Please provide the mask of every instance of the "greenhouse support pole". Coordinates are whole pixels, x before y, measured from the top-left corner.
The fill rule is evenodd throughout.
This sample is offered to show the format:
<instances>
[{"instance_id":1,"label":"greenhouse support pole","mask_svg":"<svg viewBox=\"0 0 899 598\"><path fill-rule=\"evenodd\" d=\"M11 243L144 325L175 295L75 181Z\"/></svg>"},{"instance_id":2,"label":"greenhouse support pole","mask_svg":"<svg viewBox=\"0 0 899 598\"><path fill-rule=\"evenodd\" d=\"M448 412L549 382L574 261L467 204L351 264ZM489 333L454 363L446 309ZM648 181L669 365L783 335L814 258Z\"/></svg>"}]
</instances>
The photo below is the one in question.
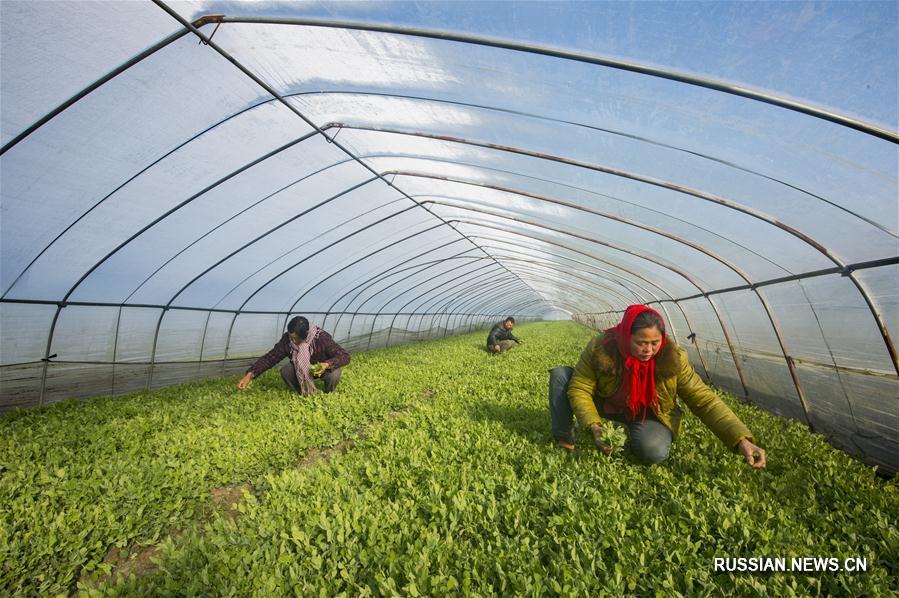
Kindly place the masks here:
<instances>
[{"instance_id":1,"label":"greenhouse support pole","mask_svg":"<svg viewBox=\"0 0 899 598\"><path fill-rule=\"evenodd\" d=\"M203 358L204 351L205 347L205 342L208 330L208 327L212 312L211 311L207 313L206 321L204 327L200 348L198 362L197 373L198 377L201 377Z\"/></svg>"},{"instance_id":2,"label":"greenhouse support pole","mask_svg":"<svg viewBox=\"0 0 899 598\"><path fill-rule=\"evenodd\" d=\"M165 314L168 311L169 307L164 307L161 312L158 319L153 340L149 369L146 388L147 391L151 390L151 387L155 365L157 348L159 333L162 321Z\"/></svg>"},{"instance_id":3,"label":"greenhouse support pole","mask_svg":"<svg viewBox=\"0 0 899 598\"><path fill-rule=\"evenodd\" d=\"M536 269L534 272L528 272L527 275L532 275L538 278L549 281L550 283L560 287L570 288L573 290L581 291L580 290L561 282L565 278L554 278ZM456 297L454 297L442 304L435 306L438 311L445 311L450 312L450 306ZM588 284L610 292L612 290L597 284L593 281L576 276L573 277L583 281ZM536 263L531 263L532 266L536 266ZM612 293L616 295L620 294L616 292ZM462 309L458 305L457 310ZM626 287L622 287L629 291Z\"/></svg>"},{"instance_id":4,"label":"greenhouse support pole","mask_svg":"<svg viewBox=\"0 0 899 598\"><path fill-rule=\"evenodd\" d=\"M463 301L456 307L456 311L463 313L467 310L477 314L484 312L477 309L486 309L490 306L489 301L505 299L516 302L521 300L528 296L529 289L521 289L514 291L509 291L505 289L498 289L494 288L482 294L472 297L465 297ZM459 296L456 295L449 302L455 301ZM486 306L483 305L486 300L488 302Z\"/></svg>"},{"instance_id":5,"label":"greenhouse support pole","mask_svg":"<svg viewBox=\"0 0 899 598\"><path fill-rule=\"evenodd\" d=\"M428 313L432 301L438 302L443 299L444 295L448 293L453 294L461 294L482 287L486 282L481 280L482 274L466 282L467 286L461 288L452 288L441 292L411 310L413 312L417 312L421 313L419 327L423 327L424 316ZM435 310L439 312L444 310L435 307Z\"/></svg>"},{"instance_id":6,"label":"greenhouse support pole","mask_svg":"<svg viewBox=\"0 0 899 598\"><path fill-rule=\"evenodd\" d=\"M328 280L333 276L340 273L372 256L417 236L434 230L442 226L442 224L437 224L392 242L374 251L372 251L335 271L313 285L301 294L293 303L289 311L293 311L302 299L313 290ZM343 237L324 247L317 251L315 256L331 248L347 239L368 229L416 208L420 206L413 205L367 225L356 230L352 233ZM307 258L297 263L275 276L272 281L276 279L305 261L310 258ZM259 290L260 290L266 285L262 285Z\"/></svg>"},{"instance_id":7,"label":"greenhouse support pole","mask_svg":"<svg viewBox=\"0 0 899 598\"><path fill-rule=\"evenodd\" d=\"M444 282L434 287L415 297L402 306L399 311L403 310L411 304L425 295L434 291L463 277L472 273L466 273L466 274ZM482 285L482 281L472 282L466 288L467 291L478 287ZM388 341L389 341L390 336L396 316L394 316L394 320L391 324L390 328L388 331ZM486 275L492 275L495 273L491 272L476 276L475 278L481 278ZM423 326L423 315L419 326ZM415 313L417 309L413 308L410 312ZM496 264L495 263L483 267L486 268ZM424 315L428 313L423 311ZM477 270L483 269L482 267Z\"/></svg>"},{"instance_id":8,"label":"greenhouse support pole","mask_svg":"<svg viewBox=\"0 0 899 598\"><path fill-rule=\"evenodd\" d=\"M233 328L239 313L235 311L228 329L228 333L226 337L226 341L224 353L222 363L222 376L225 376L226 367L231 341Z\"/></svg>"},{"instance_id":9,"label":"greenhouse support pole","mask_svg":"<svg viewBox=\"0 0 899 598\"><path fill-rule=\"evenodd\" d=\"M899 140L896 133L877 125L817 107L813 105L729 82L664 68L600 55L548 46L480 35L397 25L326 19L311 17L259 17L208 15L194 21L200 26L211 23L243 23L291 25L368 31L434 39L509 50L595 65L673 81L716 91L772 105L820 119L895 143ZM186 21L159 0L153 1L207 42L207 37L197 31L195 26Z\"/></svg>"},{"instance_id":10,"label":"greenhouse support pole","mask_svg":"<svg viewBox=\"0 0 899 598\"><path fill-rule=\"evenodd\" d=\"M530 249L554 258L564 260L584 267L577 270L592 274L599 271L632 284L647 294L652 296L671 321L667 309L662 303L661 299L653 290L610 270L599 268L594 265L550 252L541 248L530 247ZM656 287L671 299L673 299L672 295L654 283L624 267L616 266L615 267ZM584 255L594 260L603 263L607 263L600 258L558 243L552 243L570 251ZM485 245L486 249L509 252L527 258L529 254L506 248L489 246ZM505 242L518 247L522 246L510 240L502 240L490 237L483 237L472 235L472 237L484 240ZM547 264L553 264L549 258L542 260ZM628 288L623 283L617 282L621 287ZM638 296L635 291L628 289L633 295ZM684 314L689 329L689 322Z\"/></svg>"},{"instance_id":11,"label":"greenhouse support pole","mask_svg":"<svg viewBox=\"0 0 899 598\"><path fill-rule=\"evenodd\" d=\"M115 395L115 369L117 358L117 348L120 329L120 325L123 308L123 306L119 305L116 324L112 360L112 375L110 395Z\"/></svg>"},{"instance_id":12,"label":"greenhouse support pole","mask_svg":"<svg viewBox=\"0 0 899 598\"><path fill-rule=\"evenodd\" d=\"M39 400L38 406L43 406L44 402L47 374L50 361L55 355L51 356L50 353L53 338L58 319L62 309L67 305L63 302L57 304L57 308L51 323L46 344L44 357L42 358L43 364Z\"/></svg>"}]
</instances>

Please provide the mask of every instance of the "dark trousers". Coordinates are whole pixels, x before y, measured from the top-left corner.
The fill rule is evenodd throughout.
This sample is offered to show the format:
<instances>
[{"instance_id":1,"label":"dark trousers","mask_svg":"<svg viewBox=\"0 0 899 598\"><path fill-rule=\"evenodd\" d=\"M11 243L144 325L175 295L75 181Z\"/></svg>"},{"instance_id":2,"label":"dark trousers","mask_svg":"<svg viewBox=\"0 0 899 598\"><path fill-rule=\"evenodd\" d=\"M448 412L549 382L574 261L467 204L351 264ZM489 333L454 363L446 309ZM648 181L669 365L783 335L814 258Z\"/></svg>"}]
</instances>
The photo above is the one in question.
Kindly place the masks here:
<instances>
[{"instance_id":1,"label":"dark trousers","mask_svg":"<svg viewBox=\"0 0 899 598\"><path fill-rule=\"evenodd\" d=\"M293 363L289 362L280 368L281 375L287 385L294 391L299 393L302 392L295 370ZM334 391L340 379L341 371L340 367L335 369L328 369L320 378L324 383L324 392L329 393Z\"/></svg>"},{"instance_id":2,"label":"dark trousers","mask_svg":"<svg viewBox=\"0 0 899 598\"><path fill-rule=\"evenodd\" d=\"M642 463L651 464L660 463L667 459L673 438L671 431L652 414L648 413L644 421L627 421L623 415L607 414L604 417L627 426L631 448ZM561 366L549 370L549 404L553 438L574 441L573 413L567 394L568 386L574 370L571 366Z\"/></svg>"}]
</instances>

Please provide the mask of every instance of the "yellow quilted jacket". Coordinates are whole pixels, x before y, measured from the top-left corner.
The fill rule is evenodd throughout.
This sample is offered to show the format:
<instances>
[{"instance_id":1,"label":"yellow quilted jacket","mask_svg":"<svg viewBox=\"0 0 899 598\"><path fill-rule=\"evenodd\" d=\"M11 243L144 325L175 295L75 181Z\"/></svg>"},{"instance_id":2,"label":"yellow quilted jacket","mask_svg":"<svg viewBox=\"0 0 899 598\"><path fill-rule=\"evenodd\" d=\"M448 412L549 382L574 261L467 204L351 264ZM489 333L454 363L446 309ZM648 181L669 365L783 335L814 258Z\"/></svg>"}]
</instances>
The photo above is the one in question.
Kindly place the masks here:
<instances>
[{"instance_id":1,"label":"yellow quilted jacket","mask_svg":"<svg viewBox=\"0 0 899 598\"><path fill-rule=\"evenodd\" d=\"M671 430L675 439L678 434L682 412L677 402L678 396L697 417L731 450L736 450L736 446L744 437L754 442L751 432L720 398L700 378L689 363L686 351L668 339L655 358L655 381L658 398L658 410L656 414L660 421ZM623 364L614 341L604 342L612 334L604 333L591 340L581 355L568 388L568 398L580 426L586 429L595 423L601 423L598 407L615 393L622 380Z\"/></svg>"}]
</instances>

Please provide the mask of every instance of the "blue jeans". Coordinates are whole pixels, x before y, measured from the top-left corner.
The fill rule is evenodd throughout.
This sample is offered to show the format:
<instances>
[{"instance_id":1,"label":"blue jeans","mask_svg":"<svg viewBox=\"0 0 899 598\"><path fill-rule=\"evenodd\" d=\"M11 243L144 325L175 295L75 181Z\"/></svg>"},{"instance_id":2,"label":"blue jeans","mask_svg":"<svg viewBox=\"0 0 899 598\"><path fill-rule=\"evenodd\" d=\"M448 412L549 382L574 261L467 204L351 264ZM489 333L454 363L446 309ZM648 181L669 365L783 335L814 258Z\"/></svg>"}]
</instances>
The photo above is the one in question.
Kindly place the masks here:
<instances>
[{"instance_id":1,"label":"blue jeans","mask_svg":"<svg viewBox=\"0 0 899 598\"><path fill-rule=\"evenodd\" d=\"M667 459L673 438L671 431L656 418L654 414L649 413L644 421L627 421L623 415L605 415L606 418L627 426L631 448L641 462L648 464L657 464ZM574 370L571 366L561 366L549 370L549 404L553 438L564 439L574 443L573 413L567 395L568 386Z\"/></svg>"}]
</instances>

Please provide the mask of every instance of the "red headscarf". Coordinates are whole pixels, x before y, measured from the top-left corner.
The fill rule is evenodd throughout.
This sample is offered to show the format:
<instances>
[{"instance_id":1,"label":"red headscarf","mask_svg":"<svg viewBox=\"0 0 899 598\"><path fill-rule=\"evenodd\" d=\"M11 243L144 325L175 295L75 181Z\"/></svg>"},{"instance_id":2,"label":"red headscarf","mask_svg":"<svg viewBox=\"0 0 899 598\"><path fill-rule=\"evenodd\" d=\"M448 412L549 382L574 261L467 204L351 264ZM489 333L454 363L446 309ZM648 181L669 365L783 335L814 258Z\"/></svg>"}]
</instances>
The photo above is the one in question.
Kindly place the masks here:
<instances>
[{"instance_id":1,"label":"red headscarf","mask_svg":"<svg viewBox=\"0 0 899 598\"><path fill-rule=\"evenodd\" d=\"M630 352L631 331L635 318L643 312L651 312L664 321L656 311L644 305L636 304L628 307L625 311L621 322L617 326L604 330L614 334L608 342L614 341L624 362L624 377L612 400L618 402L626 401L632 419L636 419L640 413L645 420L647 406L655 411L658 404L654 375L655 365L655 355L647 361L642 361L632 356ZM662 330L662 340L658 350L665 344L666 336Z\"/></svg>"}]
</instances>

